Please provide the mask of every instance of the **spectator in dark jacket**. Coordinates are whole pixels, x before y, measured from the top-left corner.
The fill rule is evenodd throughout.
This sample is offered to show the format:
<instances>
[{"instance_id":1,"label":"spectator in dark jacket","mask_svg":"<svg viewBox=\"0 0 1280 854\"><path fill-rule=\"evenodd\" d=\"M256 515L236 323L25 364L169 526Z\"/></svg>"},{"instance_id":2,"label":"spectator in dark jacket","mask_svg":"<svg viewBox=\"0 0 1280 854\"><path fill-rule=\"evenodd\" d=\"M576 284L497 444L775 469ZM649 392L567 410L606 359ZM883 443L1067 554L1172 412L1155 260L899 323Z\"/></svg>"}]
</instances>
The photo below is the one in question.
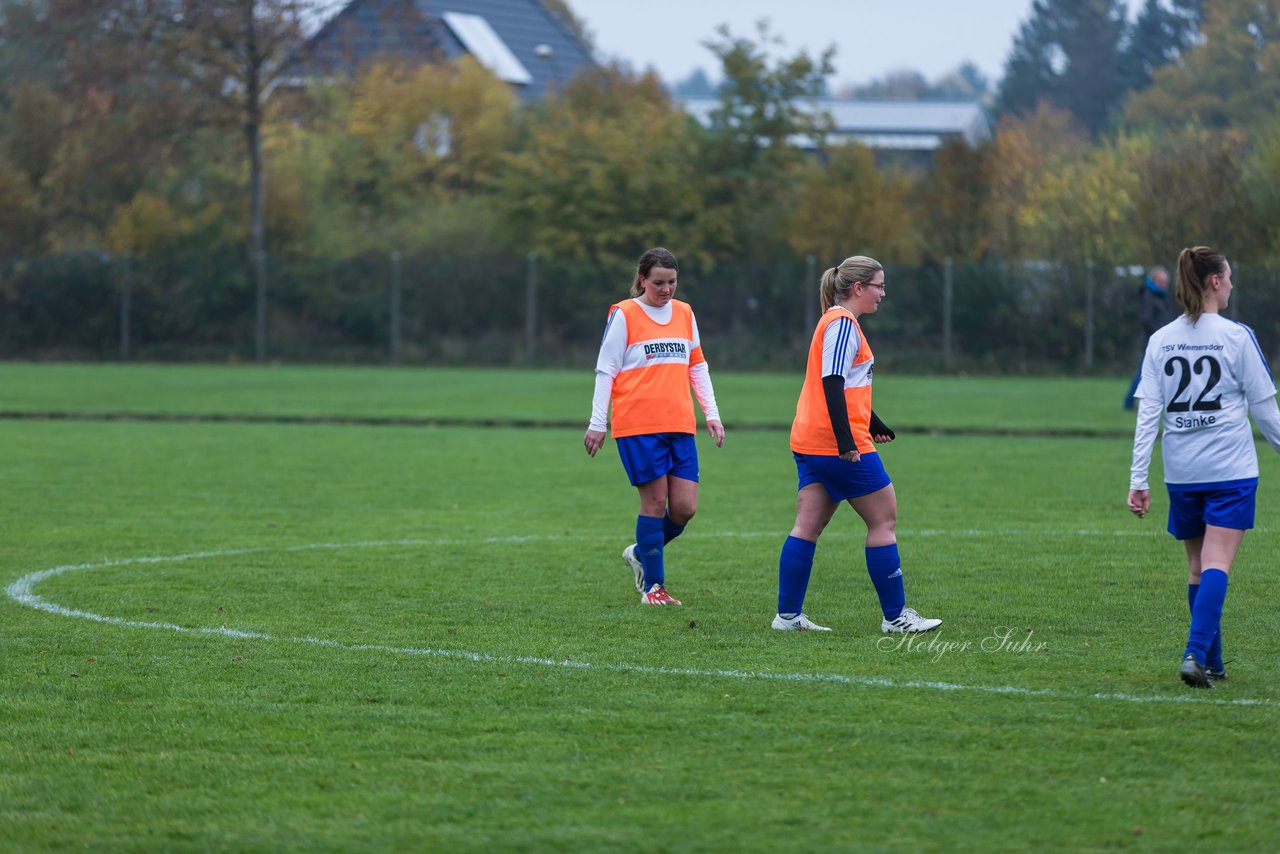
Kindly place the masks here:
<instances>
[{"instance_id":1,"label":"spectator in dark jacket","mask_svg":"<svg viewBox=\"0 0 1280 854\"><path fill-rule=\"evenodd\" d=\"M1168 271L1162 266L1156 266L1149 269L1139 290L1139 318L1143 352L1151 335L1173 319L1168 292ZM1124 409L1129 410L1136 408L1134 394L1141 379L1142 361L1140 357L1138 367L1128 389L1124 402Z\"/></svg>"}]
</instances>

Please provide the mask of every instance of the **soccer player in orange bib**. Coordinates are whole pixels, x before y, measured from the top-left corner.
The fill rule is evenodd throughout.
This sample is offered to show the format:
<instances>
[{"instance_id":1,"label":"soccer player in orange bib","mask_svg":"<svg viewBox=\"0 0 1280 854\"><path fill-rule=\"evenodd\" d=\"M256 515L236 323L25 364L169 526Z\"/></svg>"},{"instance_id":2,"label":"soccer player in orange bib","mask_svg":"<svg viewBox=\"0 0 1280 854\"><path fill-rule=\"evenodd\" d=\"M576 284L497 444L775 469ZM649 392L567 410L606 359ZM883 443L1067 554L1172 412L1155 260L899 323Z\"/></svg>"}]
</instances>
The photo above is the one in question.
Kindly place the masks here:
<instances>
[{"instance_id":1,"label":"soccer player in orange bib","mask_svg":"<svg viewBox=\"0 0 1280 854\"><path fill-rule=\"evenodd\" d=\"M681 605L665 589L664 546L680 535L696 511L699 471L695 440L696 426L690 384L704 413L707 429L717 446L722 448L725 432L721 422L693 311L687 303L675 299L679 262L668 249L653 248L641 255L628 299L611 306L596 366L596 378L590 423L584 437L585 450L593 457L605 441L610 401L613 408L612 430L627 476L640 495L640 510L636 522L636 541L621 553L644 605Z\"/></svg>"},{"instance_id":2,"label":"soccer player in orange bib","mask_svg":"<svg viewBox=\"0 0 1280 854\"><path fill-rule=\"evenodd\" d=\"M820 296L823 313L811 339L805 377L789 439L799 478L795 524L782 548L779 563L778 611L771 628L783 631L831 631L810 620L802 610L818 539L842 502L847 501L866 523L865 562L883 611L881 630L886 633L923 632L938 628L942 620L923 617L906 606L903 579L896 538L897 503L894 489L874 445L891 441L896 435L872 411L873 355L857 320L861 315L875 313L885 296L885 273L880 262L865 256L853 256L822 274Z\"/></svg>"}]
</instances>

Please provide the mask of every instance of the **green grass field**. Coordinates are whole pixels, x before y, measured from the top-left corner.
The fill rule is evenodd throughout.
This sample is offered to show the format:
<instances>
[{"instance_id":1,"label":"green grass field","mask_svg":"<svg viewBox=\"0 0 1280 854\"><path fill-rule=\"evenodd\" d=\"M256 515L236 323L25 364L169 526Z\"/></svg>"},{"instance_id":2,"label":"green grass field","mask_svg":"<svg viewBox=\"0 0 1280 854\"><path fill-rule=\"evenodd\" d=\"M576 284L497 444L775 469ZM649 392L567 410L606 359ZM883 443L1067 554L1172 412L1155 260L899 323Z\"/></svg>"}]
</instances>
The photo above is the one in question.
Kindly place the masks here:
<instances>
[{"instance_id":1,"label":"green grass field","mask_svg":"<svg viewBox=\"0 0 1280 854\"><path fill-rule=\"evenodd\" d=\"M0 364L0 520L0 627L0 850L617 850L624 851L869 850L1274 850L1280 835L1274 762L1280 752L1279 459L1263 444L1258 520L1237 561L1223 625L1231 680L1213 692L1191 692L1175 676L1187 623L1182 548L1163 531L1164 495L1156 491L1152 517L1139 522L1124 509L1132 421L1119 407L1125 380L877 378L877 411L905 432L882 452L900 496L899 538L910 605L946 621L939 632L908 642L882 636L855 514L842 508L820 545L805 610L832 634L773 633L777 552L793 520L795 476L784 431L799 383L795 376L716 375L729 437L723 450L700 438L703 481L698 518L668 550L668 586L685 608L641 609L619 551L632 540L637 501L609 444L594 461L581 451L591 374L387 369L30 365Z\"/></svg>"},{"instance_id":2,"label":"green grass field","mask_svg":"<svg viewBox=\"0 0 1280 854\"><path fill-rule=\"evenodd\" d=\"M467 369L424 370L412 368L265 366L66 364L0 363L0 413L10 415L58 414L180 416L290 420L311 418L348 419L364 423L505 421L579 428L590 414L591 370L538 372ZM1134 418L1119 407L1127 384L1113 379L1032 377L991 379L968 377L896 377L876 388L877 406L897 429L930 432L966 431L1031 432L1042 434L1132 436ZM789 429L802 377L790 365L788 374L738 374L713 372L717 396L730 426Z\"/></svg>"}]
</instances>

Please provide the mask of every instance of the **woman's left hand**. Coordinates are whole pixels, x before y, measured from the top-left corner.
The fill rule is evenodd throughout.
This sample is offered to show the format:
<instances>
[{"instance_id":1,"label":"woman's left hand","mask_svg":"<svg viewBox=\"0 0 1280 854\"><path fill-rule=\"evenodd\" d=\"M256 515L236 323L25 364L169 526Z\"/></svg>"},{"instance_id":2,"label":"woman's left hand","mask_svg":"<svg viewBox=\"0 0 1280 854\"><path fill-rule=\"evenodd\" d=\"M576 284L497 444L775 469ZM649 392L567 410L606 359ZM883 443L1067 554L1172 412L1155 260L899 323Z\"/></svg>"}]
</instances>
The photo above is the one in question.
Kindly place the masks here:
<instances>
[{"instance_id":1,"label":"woman's left hand","mask_svg":"<svg viewBox=\"0 0 1280 854\"><path fill-rule=\"evenodd\" d=\"M725 434L725 430L721 422L717 420L708 420L706 423L709 435L715 440L717 447L722 447L724 442Z\"/></svg>"}]
</instances>

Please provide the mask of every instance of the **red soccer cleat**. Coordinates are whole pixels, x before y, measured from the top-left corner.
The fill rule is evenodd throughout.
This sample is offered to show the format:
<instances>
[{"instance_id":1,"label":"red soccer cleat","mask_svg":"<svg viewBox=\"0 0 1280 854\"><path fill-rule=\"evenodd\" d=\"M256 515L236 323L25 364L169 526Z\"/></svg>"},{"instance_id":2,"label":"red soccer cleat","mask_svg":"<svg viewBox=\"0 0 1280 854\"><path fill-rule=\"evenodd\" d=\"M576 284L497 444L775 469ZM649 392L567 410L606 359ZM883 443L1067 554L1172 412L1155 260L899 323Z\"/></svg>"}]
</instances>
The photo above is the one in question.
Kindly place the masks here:
<instances>
[{"instance_id":1,"label":"red soccer cleat","mask_svg":"<svg viewBox=\"0 0 1280 854\"><path fill-rule=\"evenodd\" d=\"M641 594L641 604L648 605L655 605L659 606L670 605L680 606L682 603L671 596L662 585L654 583L647 592Z\"/></svg>"}]
</instances>

